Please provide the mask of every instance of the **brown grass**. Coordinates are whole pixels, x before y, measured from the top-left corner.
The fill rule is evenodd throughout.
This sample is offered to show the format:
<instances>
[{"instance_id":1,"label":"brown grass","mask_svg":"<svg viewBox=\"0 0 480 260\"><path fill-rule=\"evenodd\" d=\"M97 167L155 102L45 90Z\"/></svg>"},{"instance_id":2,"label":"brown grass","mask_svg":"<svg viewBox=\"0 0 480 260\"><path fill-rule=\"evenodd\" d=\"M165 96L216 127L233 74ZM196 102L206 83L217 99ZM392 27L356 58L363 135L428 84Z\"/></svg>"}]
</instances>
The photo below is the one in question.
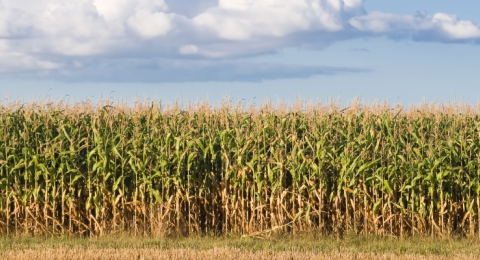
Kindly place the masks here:
<instances>
[{"instance_id":1,"label":"brown grass","mask_svg":"<svg viewBox=\"0 0 480 260\"><path fill-rule=\"evenodd\" d=\"M290 251L278 252L270 250L266 250L254 252L233 248L216 248L208 250L182 249L169 249L165 250L157 249L92 249L65 248L55 249L43 249L37 250L33 249L23 250L13 250L4 252L0 252L0 259L54 259L61 260L90 259L115 260L120 259L124 260L171 259L202 259L206 260L210 259L214 260L221 259L320 259L388 259L394 260L425 259L480 259L480 257L473 255L463 255L461 254L452 256L424 255L420 255L410 254L400 255L392 253L361 253L345 251L333 252L312 252Z\"/></svg>"},{"instance_id":2,"label":"brown grass","mask_svg":"<svg viewBox=\"0 0 480 260\"><path fill-rule=\"evenodd\" d=\"M429 237L415 237L404 239L388 237L367 237L352 235L340 240L329 237L316 237L306 234L297 236L286 236L269 239L240 238L227 236L223 237L204 237L140 238L119 236L113 237L89 238L82 238L10 237L0 237L0 259L166 259L480 259L480 241L476 238L466 238L444 239Z\"/></svg>"}]
</instances>

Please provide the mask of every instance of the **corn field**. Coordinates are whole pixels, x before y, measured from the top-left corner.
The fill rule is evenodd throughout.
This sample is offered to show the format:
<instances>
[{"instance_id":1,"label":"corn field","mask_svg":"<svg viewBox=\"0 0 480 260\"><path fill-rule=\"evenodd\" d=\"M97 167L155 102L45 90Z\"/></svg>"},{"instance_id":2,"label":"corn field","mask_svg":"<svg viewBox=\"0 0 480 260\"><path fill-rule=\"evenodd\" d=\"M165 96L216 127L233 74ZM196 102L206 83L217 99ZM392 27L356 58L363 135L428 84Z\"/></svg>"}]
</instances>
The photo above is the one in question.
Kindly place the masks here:
<instances>
[{"instance_id":1,"label":"corn field","mask_svg":"<svg viewBox=\"0 0 480 260\"><path fill-rule=\"evenodd\" d=\"M39 234L80 234L92 236L128 232L135 235L192 234L260 234L279 231L288 232L314 231L324 234L341 234L346 233L404 236L415 235L480 235L480 105L460 104L423 104L407 107L380 102L364 103L354 100L343 109L338 102L311 102L298 101L291 105L267 102L257 106L224 102L216 104L206 102L163 104L157 101L138 101L132 106L120 101L59 102L35 101L27 103L4 101L0 106L0 235Z\"/></svg>"}]
</instances>

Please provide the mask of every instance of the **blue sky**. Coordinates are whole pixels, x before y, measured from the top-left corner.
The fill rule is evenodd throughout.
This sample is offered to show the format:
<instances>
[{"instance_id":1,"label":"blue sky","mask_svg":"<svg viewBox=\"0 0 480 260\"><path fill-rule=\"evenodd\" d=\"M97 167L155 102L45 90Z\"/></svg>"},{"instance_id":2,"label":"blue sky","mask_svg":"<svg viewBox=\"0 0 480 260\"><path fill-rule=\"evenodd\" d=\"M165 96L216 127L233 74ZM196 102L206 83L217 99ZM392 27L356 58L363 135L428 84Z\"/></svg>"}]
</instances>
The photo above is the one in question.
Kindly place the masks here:
<instances>
[{"instance_id":1,"label":"blue sky","mask_svg":"<svg viewBox=\"0 0 480 260\"><path fill-rule=\"evenodd\" d=\"M347 100L359 95L366 100L379 99L399 100L406 103L437 100L447 101L464 99L476 103L480 97L480 21L478 0L396 0L220 0L80 0L76 1L46 0L0 0L0 87L7 96L28 100L48 94L52 97L98 98L102 96L156 98L169 101L174 99L193 100L202 99L219 100L226 96L249 101L266 98L290 101L298 97L309 99L341 98Z\"/></svg>"}]
</instances>

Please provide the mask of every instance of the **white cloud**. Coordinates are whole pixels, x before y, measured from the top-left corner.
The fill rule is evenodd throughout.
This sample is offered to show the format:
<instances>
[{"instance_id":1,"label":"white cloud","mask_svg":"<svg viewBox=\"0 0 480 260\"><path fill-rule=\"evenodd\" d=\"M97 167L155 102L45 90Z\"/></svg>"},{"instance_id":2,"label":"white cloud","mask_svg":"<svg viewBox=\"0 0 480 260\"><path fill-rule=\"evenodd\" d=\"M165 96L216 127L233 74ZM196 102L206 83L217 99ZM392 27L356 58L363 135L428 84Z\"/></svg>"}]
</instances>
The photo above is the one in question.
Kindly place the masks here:
<instances>
[{"instance_id":1,"label":"white cloud","mask_svg":"<svg viewBox=\"0 0 480 260\"><path fill-rule=\"evenodd\" d=\"M101 60L112 70L115 63L123 64L137 60L148 62L152 59L169 59L169 64L194 62L201 60L213 63L240 57L261 55L267 53L273 53L285 47L297 47L322 48L337 41L360 37L388 36L397 39L410 39L422 41L453 42L480 42L480 27L470 21L463 20L454 15L439 13L431 15L403 15L380 12L366 12L362 0L150 0L0 0L0 71L4 73L25 72L39 73L51 70L51 75L74 75L80 71L86 74L96 61ZM169 73L177 71L180 76L185 66L173 66ZM147 67L142 65L130 67L139 71ZM237 63L235 73L241 72ZM217 68L212 65L201 68ZM161 63L163 69L168 63Z\"/></svg>"},{"instance_id":2,"label":"white cloud","mask_svg":"<svg viewBox=\"0 0 480 260\"><path fill-rule=\"evenodd\" d=\"M129 18L133 14L137 11L142 10L147 10L151 12L166 11L168 8L166 4L163 0L93 0L93 4L96 8L99 15L103 17L108 21L115 21L113 20L123 21Z\"/></svg>"},{"instance_id":3,"label":"white cloud","mask_svg":"<svg viewBox=\"0 0 480 260\"><path fill-rule=\"evenodd\" d=\"M401 32L413 35L424 40L437 41L462 40L471 40L480 38L480 27L470 21L462 20L455 16L442 13L437 13L432 16L426 16L402 15L377 12L372 12L366 15L353 17L348 21L352 26L360 31L381 34L397 34Z\"/></svg>"},{"instance_id":4,"label":"white cloud","mask_svg":"<svg viewBox=\"0 0 480 260\"><path fill-rule=\"evenodd\" d=\"M362 0L344 0L344 4L346 8L353 9L355 9L362 8L363 2Z\"/></svg>"},{"instance_id":5,"label":"white cloud","mask_svg":"<svg viewBox=\"0 0 480 260\"><path fill-rule=\"evenodd\" d=\"M381 34L386 33L393 31L393 26L400 27L415 26L415 20L413 16L405 15L400 15L385 13L377 12L373 12L363 16L359 16L351 18L349 22L352 26L361 31L365 31L370 32Z\"/></svg>"},{"instance_id":6,"label":"white cloud","mask_svg":"<svg viewBox=\"0 0 480 260\"><path fill-rule=\"evenodd\" d=\"M167 34L172 28L171 16L162 12L157 12L153 13L147 9L139 9L135 14L135 16L128 18L128 25L138 33L141 37L146 38L153 38Z\"/></svg>"},{"instance_id":7,"label":"white cloud","mask_svg":"<svg viewBox=\"0 0 480 260\"><path fill-rule=\"evenodd\" d=\"M221 38L229 40L248 40L256 36L282 37L291 33L311 30L338 31L343 28L341 15L343 11L343 6L342 1L338 0L219 0L219 6L207 10L193 19L193 23L198 27L213 31Z\"/></svg>"},{"instance_id":8,"label":"white cloud","mask_svg":"<svg viewBox=\"0 0 480 260\"><path fill-rule=\"evenodd\" d=\"M436 13L431 19L433 25L445 33L446 37L453 39L475 39L480 38L480 28L476 25L470 21L460 20L455 16L442 13Z\"/></svg>"},{"instance_id":9,"label":"white cloud","mask_svg":"<svg viewBox=\"0 0 480 260\"><path fill-rule=\"evenodd\" d=\"M98 14L108 21L111 22L116 20L121 22L128 18L135 9L136 1L130 0L93 0L93 4L96 9Z\"/></svg>"}]
</instances>

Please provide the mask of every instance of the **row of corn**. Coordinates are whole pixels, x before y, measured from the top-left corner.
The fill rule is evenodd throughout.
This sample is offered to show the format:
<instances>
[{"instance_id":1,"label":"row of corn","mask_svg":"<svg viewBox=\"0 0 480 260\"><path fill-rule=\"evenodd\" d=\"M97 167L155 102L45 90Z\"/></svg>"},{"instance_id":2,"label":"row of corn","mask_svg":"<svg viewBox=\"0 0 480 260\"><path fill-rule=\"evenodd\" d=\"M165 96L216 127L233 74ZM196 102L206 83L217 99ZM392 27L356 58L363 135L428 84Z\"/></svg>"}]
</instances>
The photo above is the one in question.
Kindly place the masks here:
<instances>
[{"instance_id":1,"label":"row of corn","mask_svg":"<svg viewBox=\"0 0 480 260\"><path fill-rule=\"evenodd\" d=\"M68 234L101 235L123 232L139 235L192 234L267 234L273 232L299 232L308 231L339 235L346 233L404 236L413 235L429 235L480 234L480 115L478 107L466 104L424 104L408 108L384 103L362 104L356 101L341 109L339 103L308 103L299 101L292 105L265 103L258 106L228 103L165 104L150 101L138 102L131 106L121 102L42 102L5 102L0 105L0 234L9 235L32 234Z\"/></svg>"}]
</instances>

